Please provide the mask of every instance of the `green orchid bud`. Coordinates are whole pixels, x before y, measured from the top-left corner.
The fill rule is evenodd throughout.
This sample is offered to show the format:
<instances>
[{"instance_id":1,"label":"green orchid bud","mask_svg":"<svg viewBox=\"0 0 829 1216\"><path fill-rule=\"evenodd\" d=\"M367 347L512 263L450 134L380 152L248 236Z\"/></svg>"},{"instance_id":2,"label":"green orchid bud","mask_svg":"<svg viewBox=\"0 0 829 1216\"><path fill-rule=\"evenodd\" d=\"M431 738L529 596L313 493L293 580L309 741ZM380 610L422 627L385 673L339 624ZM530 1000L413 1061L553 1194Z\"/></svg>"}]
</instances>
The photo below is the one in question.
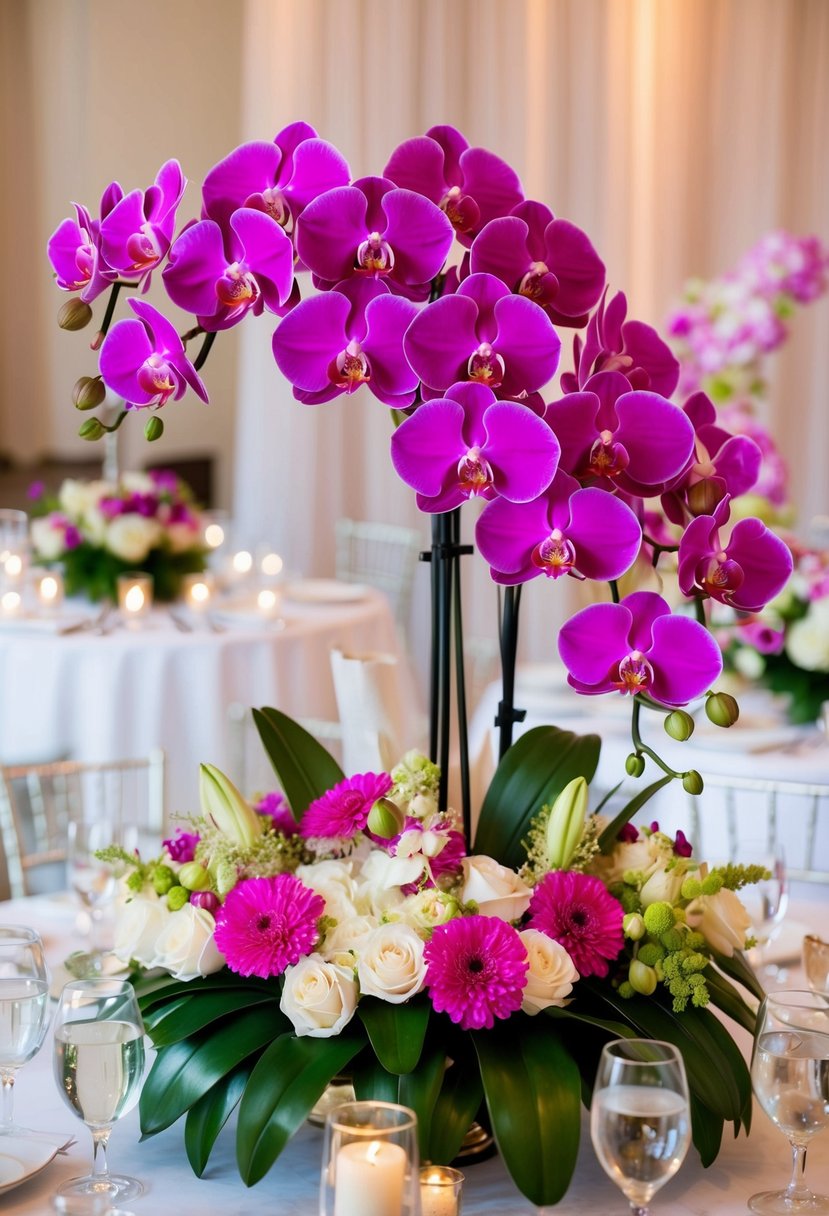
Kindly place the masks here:
<instances>
[{"instance_id":1,"label":"green orchid bud","mask_svg":"<svg viewBox=\"0 0 829 1216\"><path fill-rule=\"evenodd\" d=\"M210 874L202 864L196 861L184 863L180 868L177 875L179 883L189 891L202 891L210 888L211 884Z\"/></svg>"},{"instance_id":2,"label":"green orchid bud","mask_svg":"<svg viewBox=\"0 0 829 1216\"><path fill-rule=\"evenodd\" d=\"M705 704L705 712L710 721L720 727L727 728L733 726L739 719L739 705L734 697L726 693L714 693L707 698Z\"/></svg>"},{"instance_id":3,"label":"green orchid bud","mask_svg":"<svg viewBox=\"0 0 829 1216\"><path fill-rule=\"evenodd\" d=\"M200 767L200 799L202 811L206 819L210 822L232 843L243 849L248 848L261 836L264 829L264 817L257 814L230 780L215 766L203 763Z\"/></svg>"},{"instance_id":4,"label":"green orchid bud","mask_svg":"<svg viewBox=\"0 0 829 1216\"><path fill-rule=\"evenodd\" d=\"M652 995L657 985L657 978L655 970L638 960L633 960L630 965L628 975L628 980L635 992L647 996Z\"/></svg>"},{"instance_id":5,"label":"green orchid bud","mask_svg":"<svg viewBox=\"0 0 829 1216\"><path fill-rule=\"evenodd\" d=\"M105 433L105 428L98 418L91 418L84 421L81 425L78 431L78 435L83 439L89 441L96 441L102 438Z\"/></svg>"},{"instance_id":6,"label":"green orchid bud","mask_svg":"<svg viewBox=\"0 0 829 1216\"><path fill-rule=\"evenodd\" d=\"M664 729L669 736L677 741L684 742L692 735L695 725L693 718L685 710L675 710L666 716L663 723Z\"/></svg>"},{"instance_id":7,"label":"green orchid bud","mask_svg":"<svg viewBox=\"0 0 829 1216\"><path fill-rule=\"evenodd\" d=\"M100 376L93 377L82 376L75 383L72 393L72 401L77 409L83 411L93 409L102 404L106 396L106 388Z\"/></svg>"},{"instance_id":8,"label":"green orchid bud","mask_svg":"<svg viewBox=\"0 0 829 1216\"><path fill-rule=\"evenodd\" d=\"M68 331L78 331L88 325L93 315L91 307L85 302L76 297L65 302L58 311L57 318L59 327Z\"/></svg>"},{"instance_id":9,"label":"green orchid bud","mask_svg":"<svg viewBox=\"0 0 829 1216\"><path fill-rule=\"evenodd\" d=\"M638 778L642 775L645 769L645 762L644 758L636 753L630 753L626 759L625 764L625 768L628 775Z\"/></svg>"},{"instance_id":10,"label":"green orchid bud","mask_svg":"<svg viewBox=\"0 0 829 1216\"><path fill-rule=\"evenodd\" d=\"M580 776L570 781L559 794L553 804L547 824L546 841L547 856L550 867L554 869L566 869L570 862L582 836L584 829L588 797L588 786L584 777Z\"/></svg>"},{"instance_id":11,"label":"green orchid bud","mask_svg":"<svg viewBox=\"0 0 829 1216\"><path fill-rule=\"evenodd\" d=\"M374 802L368 817L367 826L369 831L384 840L389 840L400 833L405 821L405 816L395 802L388 798L383 797Z\"/></svg>"},{"instance_id":12,"label":"green orchid bud","mask_svg":"<svg viewBox=\"0 0 829 1216\"><path fill-rule=\"evenodd\" d=\"M183 907L189 900L189 892L182 885L177 885L170 888L166 897L167 905L170 911L176 911Z\"/></svg>"},{"instance_id":13,"label":"green orchid bud","mask_svg":"<svg viewBox=\"0 0 829 1216\"><path fill-rule=\"evenodd\" d=\"M686 792L693 795L698 795L702 793L704 788L704 782L699 772L695 770L689 770L683 776L682 784Z\"/></svg>"},{"instance_id":14,"label":"green orchid bud","mask_svg":"<svg viewBox=\"0 0 829 1216\"><path fill-rule=\"evenodd\" d=\"M638 941L644 936L646 929L644 918L639 913L627 913L623 919L623 930L625 937L633 941Z\"/></svg>"},{"instance_id":15,"label":"green orchid bud","mask_svg":"<svg viewBox=\"0 0 829 1216\"><path fill-rule=\"evenodd\" d=\"M145 426L144 433L146 441L152 442L158 439L162 436L164 428L163 420L156 415L152 415L148 420Z\"/></svg>"}]
</instances>

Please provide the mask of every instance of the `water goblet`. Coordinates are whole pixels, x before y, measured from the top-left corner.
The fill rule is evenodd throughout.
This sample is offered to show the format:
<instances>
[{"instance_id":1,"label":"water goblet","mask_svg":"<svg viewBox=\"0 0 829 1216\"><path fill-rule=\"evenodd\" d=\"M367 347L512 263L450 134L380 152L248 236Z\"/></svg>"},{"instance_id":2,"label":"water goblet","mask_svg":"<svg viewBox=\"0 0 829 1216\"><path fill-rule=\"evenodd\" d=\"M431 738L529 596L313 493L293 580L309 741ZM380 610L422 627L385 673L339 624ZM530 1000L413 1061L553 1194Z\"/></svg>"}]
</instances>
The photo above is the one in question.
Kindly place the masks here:
<instances>
[{"instance_id":1,"label":"water goblet","mask_svg":"<svg viewBox=\"0 0 829 1216\"><path fill-rule=\"evenodd\" d=\"M811 989L821 992L829 992L829 942L823 940L816 935L808 934L803 941L803 964L807 982Z\"/></svg>"},{"instance_id":2,"label":"water goblet","mask_svg":"<svg viewBox=\"0 0 829 1216\"><path fill-rule=\"evenodd\" d=\"M788 1138L792 1151L792 1173L788 1186L781 1191L757 1193L748 1200L748 1208L762 1216L788 1216L829 1213L829 1197L813 1194L803 1181L807 1147L815 1135L829 1126L829 996L810 991L787 990L768 994L761 1006L757 1019L751 1067L753 1089L760 1106L772 1121Z\"/></svg>"},{"instance_id":3,"label":"water goblet","mask_svg":"<svg viewBox=\"0 0 829 1216\"><path fill-rule=\"evenodd\" d=\"M76 951L67 961L67 968L78 978L101 974L108 951L104 947L103 937L107 913L117 895L118 880L124 868L118 861L104 860L95 854L114 845L133 852L138 842L137 828L129 826L119 826L117 818L104 817L89 821L73 820L68 823L67 863L69 882L88 912L90 922L89 951Z\"/></svg>"},{"instance_id":4,"label":"water goblet","mask_svg":"<svg viewBox=\"0 0 829 1216\"><path fill-rule=\"evenodd\" d=\"M49 978L40 937L34 930L22 926L0 925L0 1079L2 1083L2 1113L0 1117L0 1136L18 1133L23 1130L13 1121L13 1090L16 1071L36 1054L42 1045L48 1025L48 1000Z\"/></svg>"},{"instance_id":5,"label":"water goblet","mask_svg":"<svg viewBox=\"0 0 829 1216\"><path fill-rule=\"evenodd\" d=\"M764 866L770 876L743 889L739 894L751 918L753 934L756 942L748 955L752 965L768 978L777 978L780 974L780 968L775 964L766 960L767 949L779 932L788 907L789 895L785 853L780 844L770 850L762 845L753 846L748 843L742 845L740 858Z\"/></svg>"},{"instance_id":6,"label":"water goblet","mask_svg":"<svg viewBox=\"0 0 829 1216\"><path fill-rule=\"evenodd\" d=\"M591 1138L601 1166L629 1200L631 1216L648 1216L648 1205L656 1191L678 1171L686 1155L691 1139L688 1086L682 1057L674 1046L665 1042L643 1039L620 1039L606 1044L602 1052L591 1104Z\"/></svg>"},{"instance_id":7,"label":"water goblet","mask_svg":"<svg viewBox=\"0 0 829 1216\"><path fill-rule=\"evenodd\" d=\"M145 1058L142 1020L133 988L129 982L109 979L74 980L64 987L55 1019L54 1048L54 1068L56 1083L66 1104L90 1128L94 1148L92 1174L70 1180L58 1189L60 1195L104 1195L114 1201L135 1198L143 1193L143 1183L125 1175L110 1173L107 1164L107 1146L113 1124L136 1104L141 1090Z\"/></svg>"}]
</instances>

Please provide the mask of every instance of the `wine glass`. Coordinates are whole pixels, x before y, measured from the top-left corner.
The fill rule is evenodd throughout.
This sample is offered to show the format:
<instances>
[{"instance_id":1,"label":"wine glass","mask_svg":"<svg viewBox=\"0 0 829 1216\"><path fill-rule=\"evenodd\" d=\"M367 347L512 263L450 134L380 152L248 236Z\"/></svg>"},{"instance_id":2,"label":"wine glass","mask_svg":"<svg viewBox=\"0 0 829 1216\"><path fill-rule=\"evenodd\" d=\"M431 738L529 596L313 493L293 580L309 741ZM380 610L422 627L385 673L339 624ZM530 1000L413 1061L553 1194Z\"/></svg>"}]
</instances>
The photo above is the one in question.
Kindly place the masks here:
<instances>
[{"instance_id":1,"label":"wine glass","mask_svg":"<svg viewBox=\"0 0 829 1216\"><path fill-rule=\"evenodd\" d=\"M133 987L126 981L99 978L72 981L63 989L55 1021L54 1046L54 1067L56 1082L67 1106L90 1127L94 1148L93 1169L90 1175L70 1180L58 1190L61 1195L108 1195L113 1201L134 1198L143 1193L143 1184L132 1177L109 1173L106 1150L113 1123L136 1104L141 1090L145 1058L142 1021Z\"/></svg>"},{"instance_id":2,"label":"wine glass","mask_svg":"<svg viewBox=\"0 0 829 1216\"><path fill-rule=\"evenodd\" d=\"M602 1052L591 1105L591 1136L600 1164L628 1199L632 1216L648 1216L648 1205L654 1194L680 1168L689 1147L691 1136L688 1087L682 1057L672 1044L649 1039L619 1039L606 1044Z\"/></svg>"},{"instance_id":3,"label":"wine glass","mask_svg":"<svg viewBox=\"0 0 829 1216\"><path fill-rule=\"evenodd\" d=\"M741 845L741 859L764 866L770 876L743 889L739 894L752 920L752 929L756 944L749 953L749 960L768 977L778 977L780 970L774 963L764 963L765 952L778 933L788 907L789 896L785 852L779 843L769 850L767 845L746 843Z\"/></svg>"},{"instance_id":4,"label":"wine glass","mask_svg":"<svg viewBox=\"0 0 829 1216\"><path fill-rule=\"evenodd\" d=\"M792 1172L789 1184L783 1191L758 1193L749 1199L748 1207L763 1216L829 1213L829 1197L812 1194L802 1180L805 1168L806 1150L813 1136L829 1126L829 996L811 991L789 990L768 994L761 1006L757 1020L751 1067L752 1080L755 1096L766 1114L786 1134L792 1149Z\"/></svg>"},{"instance_id":5,"label":"wine glass","mask_svg":"<svg viewBox=\"0 0 829 1216\"><path fill-rule=\"evenodd\" d=\"M802 951L804 968L807 982L810 988L816 991L829 992L829 942L823 940L815 935L809 934L804 937Z\"/></svg>"},{"instance_id":6,"label":"wine glass","mask_svg":"<svg viewBox=\"0 0 829 1216\"><path fill-rule=\"evenodd\" d=\"M90 927L90 950L74 952L66 962L67 969L79 978L93 977L100 974L104 968L107 952L104 947L103 938L107 912L117 894L118 880L125 867L116 861L106 861L95 855L100 851L116 844L127 850L134 850L137 844L137 828L119 824L116 817L103 817L92 820L70 820L68 827L67 865L70 884L89 913Z\"/></svg>"},{"instance_id":7,"label":"wine glass","mask_svg":"<svg viewBox=\"0 0 829 1216\"><path fill-rule=\"evenodd\" d=\"M0 929L0 1076L3 1094L0 1118L0 1135L16 1134L23 1130L13 1122L13 1089L16 1071L36 1054L42 1045L48 1025L48 1002L49 978L40 937L34 930L22 926L2 925Z\"/></svg>"}]
</instances>

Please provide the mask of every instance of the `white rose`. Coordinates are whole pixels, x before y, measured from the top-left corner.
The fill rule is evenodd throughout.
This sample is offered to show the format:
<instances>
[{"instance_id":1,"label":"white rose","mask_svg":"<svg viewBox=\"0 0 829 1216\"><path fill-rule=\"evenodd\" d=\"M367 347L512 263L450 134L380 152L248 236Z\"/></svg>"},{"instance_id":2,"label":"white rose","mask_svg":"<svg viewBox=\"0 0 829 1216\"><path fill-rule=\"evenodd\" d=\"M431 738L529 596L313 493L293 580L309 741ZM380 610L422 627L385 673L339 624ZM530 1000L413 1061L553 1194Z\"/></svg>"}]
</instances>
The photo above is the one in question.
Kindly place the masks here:
<instances>
[{"instance_id":1,"label":"white rose","mask_svg":"<svg viewBox=\"0 0 829 1216\"><path fill-rule=\"evenodd\" d=\"M673 905L679 897L680 891L685 875L683 868L676 866L673 870L661 869L654 872L643 885L640 892L640 900L644 909L653 903L663 901Z\"/></svg>"},{"instance_id":2,"label":"white rose","mask_svg":"<svg viewBox=\"0 0 829 1216\"><path fill-rule=\"evenodd\" d=\"M94 545L103 546L107 532L109 520L101 511L97 503L89 506L84 516L83 527L84 533Z\"/></svg>"},{"instance_id":3,"label":"white rose","mask_svg":"<svg viewBox=\"0 0 829 1216\"><path fill-rule=\"evenodd\" d=\"M302 883L323 897L326 905L325 914L339 921L350 919L356 915L355 900L356 886L352 876L352 864L348 862L329 860L307 865L299 865L295 873Z\"/></svg>"},{"instance_id":4,"label":"white rose","mask_svg":"<svg viewBox=\"0 0 829 1216\"><path fill-rule=\"evenodd\" d=\"M64 540L64 528L53 524L51 515L32 520L30 528L31 541L36 554L41 558L47 561L55 560L62 555L65 549Z\"/></svg>"},{"instance_id":5,"label":"white rose","mask_svg":"<svg viewBox=\"0 0 829 1216\"><path fill-rule=\"evenodd\" d=\"M579 978L579 974L568 953L562 945L539 930L529 929L522 931L519 935L528 952L529 966L523 994L522 1010L528 1014L533 1015L550 1006L564 1006L573 986Z\"/></svg>"},{"instance_id":6,"label":"white rose","mask_svg":"<svg viewBox=\"0 0 829 1216\"><path fill-rule=\"evenodd\" d=\"M788 657L799 668L809 671L829 672L829 596L812 603L806 616L792 624L786 637L785 650Z\"/></svg>"},{"instance_id":7,"label":"white rose","mask_svg":"<svg viewBox=\"0 0 829 1216\"><path fill-rule=\"evenodd\" d=\"M161 537L161 528L157 521L137 514L129 513L115 517L106 528L105 545L115 556L127 562L138 563L144 560L152 548L158 545Z\"/></svg>"},{"instance_id":8,"label":"white rose","mask_svg":"<svg viewBox=\"0 0 829 1216\"><path fill-rule=\"evenodd\" d=\"M692 901L686 909L686 917L689 925L703 934L712 948L730 958L736 949L743 949L752 922L747 910L735 893L724 887L717 894L710 896L703 895Z\"/></svg>"},{"instance_id":9,"label":"white rose","mask_svg":"<svg viewBox=\"0 0 829 1216\"><path fill-rule=\"evenodd\" d=\"M58 495L58 501L61 509L75 521L79 521L84 515L91 501L90 490L90 483L73 479L66 479L61 486Z\"/></svg>"},{"instance_id":10,"label":"white rose","mask_svg":"<svg viewBox=\"0 0 829 1216\"><path fill-rule=\"evenodd\" d=\"M607 885L620 880L627 871L641 872L646 877L655 872L658 867L673 856L673 842L663 833L657 832L649 835L642 833L635 842L617 841L611 853L607 855L598 854L591 861L587 871L596 875ZM598 816L601 831L611 821L603 816Z\"/></svg>"},{"instance_id":11,"label":"white rose","mask_svg":"<svg viewBox=\"0 0 829 1216\"><path fill-rule=\"evenodd\" d=\"M156 483L152 477L147 473L136 471L123 473L120 479L121 487L130 493L141 494L154 494L157 488Z\"/></svg>"},{"instance_id":12,"label":"white rose","mask_svg":"<svg viewBox=\"0 0 829 1216\"><path fill-rule=\"evenodd\" d=\"M412 857L391 857L381 850L374 850L364 862L361 873L360 903L370 908L375 912L382 912L400 904L404 898L401 887L418 881L424 872L424 860L419 854Z\"/></svg>"},{"instance_id":13,"label":"white rose","mask_svg":"<svg viewBox=\"0 0 829 1216\"><path fill-rule=\"evenodd\" d=\"M165 902L157 897L134 896L123 904L118 911L115 929L114 954L127 964L132 958L145 967L153 965L157 952L156 943L171 914Z\"/></svg>"},{"instance_id":14,"label":"white rose","mask_svg":"<svg viewBox=\"0 0 829 1216\"><path fill-rule=\"evenodd\" d=\"M286 969L280 1008L292 1023L297 1037L305 1036L325 1038L338 1035L353 1016L357 1006L358 992L352 969L328 962L317 953L302 958L299 963Z\"/></svg>"},{"instance_id":15,"label":"white rose","mask_svg":"<svg viewBox=\"0 0 829 1216\"><path fill-rule=\"evenodd\" d=\"M527 910L533 893L515 872L484 855L465 857L462 862L463 874L463 884L460 897L462 903L475 902L481 915L497 917L506 921L518 920Z\"/></svg>"},{"instance_id":16,"label":"white rose","mask_svg":"<svg viewBox=\"0 0 829 1216\"><path fill-rule=\"evenodd\" d=\"M213 936L215 921L211 913L188 902L179 910L171 913L156 942L156 952L151 965L161 967L180 980L188 980L218 971L225 963L224 957L216 947Z\"/></svg>"},{"instance_id":17,"label":"white rose","mask_svg":"<svg viewBox=\"0 0 829 1216\"><path fill-rule=\"evenodd\" d=\"M458 903L455 897L434 887L427 887L416 894L407 898L399 910L400 920L409 924L418 932L429 932L437 926L455 918L458 914Z\"/></svg>"},{"instance_id":18,"label":"white rose","mask_svg":"<svg viewBox=\"0 0 829 1216\"><path fill-rule=\"evenodd\" d=\"M374 996L393 1004L403 1003L422 989L426 971L423 941L410 926L398 923L383 925L376 929L362 948L358 961L357 972L361 993Z\"/></svg>"},{"instance_id":19,"label":"white rose","mask_svg":"<svg viewBox=\"0 0 829 1216\"><path fill-rule=\"evenodd\" d=\"M319 952L327 961L334 961L346 966L353 965L352 954L358 954L377 926L377 919L372 916L354 916L337 923L326 935Z\"/></svg>"}]
</instances>

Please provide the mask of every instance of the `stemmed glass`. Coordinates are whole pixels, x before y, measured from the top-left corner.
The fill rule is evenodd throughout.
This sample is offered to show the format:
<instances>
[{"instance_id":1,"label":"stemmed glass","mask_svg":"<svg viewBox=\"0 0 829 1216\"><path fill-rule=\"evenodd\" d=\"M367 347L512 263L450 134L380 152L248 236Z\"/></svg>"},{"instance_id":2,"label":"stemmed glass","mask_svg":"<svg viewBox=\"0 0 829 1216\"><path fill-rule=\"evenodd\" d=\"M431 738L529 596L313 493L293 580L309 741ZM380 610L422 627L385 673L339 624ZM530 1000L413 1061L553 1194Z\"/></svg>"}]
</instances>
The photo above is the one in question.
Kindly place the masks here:
<instances>
[{"instance_id":1,"label":"stemmed glass","mask_svg":"<svg viewBox=\"0 0 829 1216\"><path fill-rule=\"evenodd\" d=\"M677 1049L669 1043L644 1039L619 1039L606 1044L602 1052L591 1104L591 1139L602 1167L628 1199L632 1216L648 1216L648 1205L656 1191L678 1171L687 1153L691 1137L688 1088L683 1061Z\"/></svg>"},{"instance_id":2,"label":"stemmed glass","mask_svg":"<svg viewBox=\"0 0 829 1216\"><path fill-rule=\"evenodd\" d=\"M63 989L55 1021L54 1048L54 1068L57 1085L67 1105L90 1128L94 1147L93 1171L90 1175L70 1180L59 1189L61 1195L107 1195L113 1200L136 1198L144 1192L142 1182L128 1176L109 1173L106 1150L113 1123L136 1104L141 1090L145 1058L142 1021L133 987L126 981L102 979L72 981Z\"/></svg>"},{"instance_id":3,"label":"stemmed glass","mask_svg":"<svg viewBox=\"0 0 829 1216\"><path fill-rule=\"evenodd\" d=\"M67 867L70 884L90 914L90 950L75 952L67 961L68 970L80 978L99 975L103 969L106 952L103 946L103 930L107 909L115 900L121 868L119 864L103 860L95 855L98 851L116 844L133 851L137 844L137 828L119 825L116 818L103 817L92 820L71 820L68 825Z\"/></svg>"},{"instance_id":4,"label":"stemmed glass","mask_svg":"<svg viewBox=\"0 0 829 1216\"><path fill-rule=\"evenodd\" d=\"M45 962L42 942L35 930L19 926L0 926L0 1076L3 1094L0 1121L0 1135L16 1134L23 1130L13 1122L13 1089L16 1070L33 1057L42 1045L48 1025L48 1003L49 977Z\"/></svg>"},{"instance_id":5,"label":"stemmed glass","mask_svg":"<svg viewBox=\"0 0 829 1216\"><path fill-rule=\"evenodd\" d=\"M747 1202L751 1210L764 1216L829 1213L829 1197L813 1194L803 1183L807 1148L813 1136L829 1126L829 996L811 991L790 990L768 994L758 1014L751 1066L754 1093L763 1110L788 1138L792 1151L792 1172L789 1184L783 1191L755 1193Z\"/></svg>"},{"instance_id":6,"label":"stemmed glass","mask_svg":"<svg viewBox=\"0 0 829 1216\"><path fill-rule=\"evenodd\" d=\"M764 962L765 951L776 935L787 911L789 897L785 855L782 847L778 845L770 852L763 853L762 848L754 849L749 845L742 845L741 854L758 864L764 865L770 876L742 891L741 896L752 919L753 929L757 944L752 948L750 959L755 966L761 967L766 974L773 977L777 975L779 970L776 965Z\"/></svg>"}]
</instances>

